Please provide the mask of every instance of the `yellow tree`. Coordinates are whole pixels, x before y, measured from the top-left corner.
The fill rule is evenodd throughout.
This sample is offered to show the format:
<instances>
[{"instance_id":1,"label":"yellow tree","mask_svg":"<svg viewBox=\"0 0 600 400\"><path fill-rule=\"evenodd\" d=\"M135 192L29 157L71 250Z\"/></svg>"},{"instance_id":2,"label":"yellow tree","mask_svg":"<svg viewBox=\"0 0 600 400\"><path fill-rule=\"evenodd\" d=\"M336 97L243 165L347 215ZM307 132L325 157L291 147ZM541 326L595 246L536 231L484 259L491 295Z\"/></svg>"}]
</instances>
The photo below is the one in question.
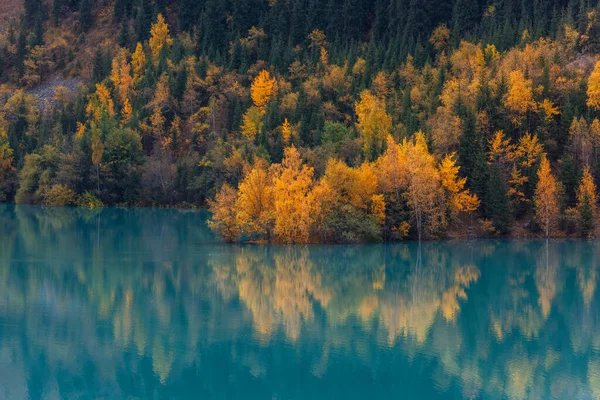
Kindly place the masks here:
<instances>
[{"instance_id":1,"label":"yellow tree","mask_svg":"<svg viewBox=\"0 0 600 400\"><path fill-rule=\"evenodd\" d=\"M595 67L588 80L587 96L588 96L587 102L587 106L595 110L600 110L600 60L595 65Z\"/></svg>"},{"instance_id":2,"label":"yellow tree","mask_svg":"<svg viewBox=\"0 0 600 400\"><path fill-rule=\"evenodd\" d=\"M130 102L128 98L126 97L124 101L124 102L121 114L122 119L121 120L122 124L126 124L130 122L133 112L133 110Z\"/></svg>"},{"instance_id":3,"label":"yellow tree","mask_svg":"<svg viewBox=\"0 0 600 400\"><path fill-rule=\"evenodd\" d=\"M450 31L448 27L444 24L436 27L431 36L429 41L434 47L438 52L442 52L448 47L450 40Z\"/></svg>"},{"instance_id":4,"label":"yellow tree","mask_svg":"<svg viewBox=\"0 0 600 400\"><path fill-rule=\"evenodd\" d=\"M469 189L464 189L468 178L463 178L459 177L460 167L456 165L455 154L452 154L445 157L440 164L439 169L440 180L445 194L444 199L451 214L457 214L461 212L471 212L476 210L479 206L479 199L475 194L471 194Z\"/></svg>"},{"instance_id":5,"label":"yellow tree","mask_svg":"<svg viewBox=\"0 0 600 400\"><path fill-rule=\"evenodd\" d=\"M270 239L274 217L273 179L269 175L264 162L258 162L255 166L244 178L240 184L238 190L238 197L236 203L237 219L240 232L248 236L261 236L265 235Z\"/></svg>"},{"instance_id":6,"label":"yellow tree","mask_svg":"<svg viewBox=\"0 0 600 400\"><path fill-rule=\"evenodd\" d=\"M312 220L310 213L312 206L312 198L310 190L312 185L313 169L303 164L299 153L294 146L285 149L285 156L281 165L274 166L275 173L274 186L275 216L275 233L283 243L305 243L309 241Z\"/></svg>"},{"instance_id":7,"label":"yellow tree","mask_svg":"<svg viewBox=\"0 0 600 400\"><path fill-rule=\"evenodd\" d=\"M135 50L132 56L132 60L131 62L133 70L133 82L137 85L141 80L142 75L143 71L146 61L146 56L142 44L138 42Z\"/></svg>"},{"instance_id":8,"label":"yellow tree","mask_svg":"<svg viewBox=\"0 0 600 400\"><path fill-rule=\"evenodd\" d=\"M99 195L100 191L99 165L102 159L104 151L104 145L101 138L101 132L100 128L93 121L91 124L91 141L92 159L92 163L95 167L96 171L97 185L97 195Z\"/></svg>"},{"instance_id":9,"label":"yellow tree","mask_svg":"<svg viewBox=\"0 0 600 400\"><path fill-rule=\"evenodd\" d=\"M251 85L251 97L255 106L263 112L270 99L274 96L277 91L277 81L273 78L271 78L270 74L267 70L262 70L259 74L254 80Z\"/></svg>"},{"instance_id":10,"label":"yellow tree","mask_svg":"<svg viewBox=\"0 0 600 400\"><path fill-rule=\"evenodd\" d=\"M292 136L292 128L287 118L285 118L283 124L281 128L281 132L284 143L288 144L289 143Z\"/></svg>"},{"instance_id":11,"label":"yellow tree","mask_svg":"<svg viewBox=\"0 0 600 400\"><path fill-rule=\"evenodd\" d=\"M443 194L440 182L440 176L435 164L435 160L429 151L427 146L425 137L422 132L418 132L413 142L409 147L407 152L408 158L408 186L405 195L408 206L413 216L420 240L425 227L433 233L442 223L443 214L440 205Z\"/></svg>"},{"instance_id":12,"label":"yellow tree","mask_svg":"<svg viewBox=\"0 0 600 400\"><path fill-rule=\"evenodd\" d=\"M589 166L595 140L592 134L593 133L586 120L582 117L579 118L575 117L569 129L569 138L571 149L574 153L579 164L584 167Z\"/></svg>"},{"instance_id":13,"label":"yellow tree","mask_svg":"<svg viewBox=\"0 0 600 400\"><path fill-rule=\"evenodd\" d=\"M258 134L262 131L263 123L263 114L259 108L253 106L249 108L243 116L243 120L241 128L242 134L252 141Z\"/></svg>"},{"instance_id":14,"label":"yellow tree","mask_svg":"<svg viewBox=\"0 0 600 400\"><path fill-rule=\"evenodd\" d=\"M547 238L550 234L557 225L560 209L560 205L558 195L558 185L556 180L551 171L550 164L545 155L542 159L537 175L538 181L534 195L535 215L538 222L541 226Z\"/></svg>"},{"instance_id":15,"label":"yellow tree","mask_svg":"<svg viewBox=\"0 0 600 400\"><path fill-rule=\"evenodd\" d=\"M358 120L357 126L362 135L363 143L363 148L369 159L378 153L382 147L385 139L391 132L392 126L392 117L386 112L384 102L366 90L361 93L361 100L355 104L355 110Z\"/></svg>"},{"instance_id":16,"label":"yellow tree","mask_svg":"<svg viewBox=\"0 0 600 400\"><path fill-rule=\"evenodd\" d=\"M114 104L109 90L104 84L100 83L101 84L96 84L96 91L94 94L90 95L86 111L91 118L95 122L99 122L102 117L102 114L105 113L109 116L113 117L115 113L114 108Z\"/></svg>"},{"instance_id":17,"label":"yellow tree","mask_svg":"<svg viewBox=\"0 0 600 400\"><path fill-rule=\"evenodd\" d=\"M2 194L1 190L4 182L8 175L14 170L13 163L13 151L9 144L8 137L4 128L0 128L0 199L1 201Z\"/></svg>"},{"instance_id":18,"label":"yellow tree","mask_svg":"<svg viewBox=\"0 0 600 400\"><path fill-rule=\"evenodd\" d=\"M234 242L238 240L240 235L237 219L237 209L236 205L238 196L236 190L228 184L224 184L213 200L209 201L210 210L212 214L212 218L208 222L209 228L216 234L224 240L230 242Z\"/></svg>"},{"instance_id":19,"label":"yellow tree","mask_svg":"<svg viewBox=\"0 0 600 400\"><path fill-rule=\"evenodd\" d=\"M409 169L407 153L408 143L405 141L401 144L396 143L391 136L387 136L387 148L385 152L375 163L375 170L380 191L385 194L394 194L398 197L402 189L406 187L408 183L408 175Z\"/></svg>"},{"instance_id":20,"label":"yellow tree","mask_svg":"<svg viewBox=\"0 0 600 400\"><path fill-rule=\"evenodd\" d=\"M589 167L586 166L577 191L577 208L580 215L581 230L584 235L590 236L594 233L595 223L595 219L597 212L597 191L592 174L591 173Z\"/></svg>"},{"instance_id":21,"label":"yellow tree","mask_svg":"<svg viewBox=\"0 0 600 400\"><path fill-rule=\"evenodd\" d=\"M523 117L530 111L536 109L536 104L534 100L532 81L526 78L522 71L517 70L510 73L509 78L509 90L505 101L505 105L509 110L515 114L513 121L516 124L520 123Z\"/></svg>"},{"instance_id":22,"label":"yellow tree","mask_svg":"<svg viewBox=\"0 0 600 400\"><path fill-rule=\"evenodd\" d=\"M128 57L127 50L123 49L120 49L116 57L113 59L112 64L111 80L117 93L120 104L124 104L125 100L128 96L130 90L133 85L133 78L131 75L131 66L128 61Z\"/></svg>"},{"instance_id":23,"label":"yellow tree","mask_svg":"<svg viewBox=\"0 0 600 400\"><path fill-rule=\"evenodd\" d=\"M151 35L149 42L150 49L153 57L153 61L157 64L160 57L160 55L163 49L168 49L173 43L173 39L170 37L168 24L166 24L165 20L162 14L158 14L156 23L152 25L150 33Z\"/></svg>"}]
</instances>

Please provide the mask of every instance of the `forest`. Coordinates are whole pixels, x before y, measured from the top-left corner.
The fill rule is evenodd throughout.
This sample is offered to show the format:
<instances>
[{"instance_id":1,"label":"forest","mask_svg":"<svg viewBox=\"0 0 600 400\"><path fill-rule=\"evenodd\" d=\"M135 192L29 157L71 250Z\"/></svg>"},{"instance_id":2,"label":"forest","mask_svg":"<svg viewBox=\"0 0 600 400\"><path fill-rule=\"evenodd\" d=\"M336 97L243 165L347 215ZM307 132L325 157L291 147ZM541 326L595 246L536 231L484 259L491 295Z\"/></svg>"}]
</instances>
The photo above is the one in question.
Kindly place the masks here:
<instances>
[{"instance_id":1,"label":"forest","mask_svg":"<svg viewBox=\"0 0 600 400\"><path fill-rule=\"evenodd\" d=\"M347 243L425 239L507 236L522 237L594 237L598 226L597 187L600 175L600 3L587 0L81 0L25 0L19 15L0 18L0 201L49 206L103 207L108 206L207 207L212 213L209 227L223 240L289 243Z\"/></svg>"}]
</instances>

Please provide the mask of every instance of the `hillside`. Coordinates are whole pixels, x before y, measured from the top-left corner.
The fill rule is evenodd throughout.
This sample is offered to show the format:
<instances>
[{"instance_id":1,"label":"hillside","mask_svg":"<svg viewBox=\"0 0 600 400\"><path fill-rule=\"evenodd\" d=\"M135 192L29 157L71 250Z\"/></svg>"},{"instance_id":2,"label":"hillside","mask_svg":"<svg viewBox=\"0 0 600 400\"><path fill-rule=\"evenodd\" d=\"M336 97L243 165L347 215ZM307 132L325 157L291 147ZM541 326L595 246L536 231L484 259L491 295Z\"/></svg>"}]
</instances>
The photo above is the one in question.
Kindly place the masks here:
<instances>
[{"instance_id":1,"label":"hillside","mask_svg":"<svg viewBox=\"0 0 600 400\"><path fill-rule=\"evenodd\" d=\"M587 0L488 1L484 0L269 0L222 1L218 0L26 0L17 20L5 19L8 28L0 36L0 201L49 205L210 207L214 214L210 227L224 239L293 242L356 242L473 235L592 236L596 230L600 135L600 12ZM14 4L2 3L0 13L19 10Z\"/></svg>"},{"instance_id":2,"label":"hillside","mask_svg":"<svg viewBox=\"0 0 600 400\"><path fill-rule=\"evenodd\" d=\"M5 0L0 3L0 29L5 30L10 23L10 21L18 17L18 15L22 12L22 8L23 4L22 0Z\"/></svg>"}]
</instances>

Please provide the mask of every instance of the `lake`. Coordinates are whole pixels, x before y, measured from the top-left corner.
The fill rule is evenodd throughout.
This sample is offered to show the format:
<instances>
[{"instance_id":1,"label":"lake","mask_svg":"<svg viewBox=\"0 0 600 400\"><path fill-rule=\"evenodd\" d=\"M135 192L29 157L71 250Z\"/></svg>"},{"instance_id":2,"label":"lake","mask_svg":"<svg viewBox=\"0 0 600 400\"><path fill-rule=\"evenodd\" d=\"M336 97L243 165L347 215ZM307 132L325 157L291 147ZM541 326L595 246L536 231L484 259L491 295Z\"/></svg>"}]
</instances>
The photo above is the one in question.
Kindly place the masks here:
<instances>
[{"instance_id":1,"label":"lake","mask_svg":"<svg viewBox=\"0 0 600 400\"><path fill-rule=\"evenodd\" d=\"M205 225L207 213L152 209L110 209L96 210L0 205L0 399L158 399L183 398L304 399L363 398L452 399L589 399L600 397L600 301L598 292L600 241L488 241L411 243L352 246L295 246L228 245L217 242Z\"/></svg>"}]
</instances>

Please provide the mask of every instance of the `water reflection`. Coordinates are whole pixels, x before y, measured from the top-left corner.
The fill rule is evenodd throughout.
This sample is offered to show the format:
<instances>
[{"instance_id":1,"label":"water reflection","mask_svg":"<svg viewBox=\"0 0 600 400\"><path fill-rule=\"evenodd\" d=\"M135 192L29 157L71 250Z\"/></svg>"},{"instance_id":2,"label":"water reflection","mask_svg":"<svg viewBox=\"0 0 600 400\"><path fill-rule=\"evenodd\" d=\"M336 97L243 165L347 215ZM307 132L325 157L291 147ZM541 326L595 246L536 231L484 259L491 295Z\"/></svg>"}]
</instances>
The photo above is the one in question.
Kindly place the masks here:
<instances>
[{"instance_id":1,"label":"water reflection","mask_svg":"<svg viewBox=\"0 0 600 400\"><path fill-rule=\"evenodd\" d=\"M199 396L225 398L389 397L395 394L412 398L473 398L548 399L600 398L600 320L597 291L599 243L586 241L437 243L357 246L232 246L219 244L204 227L205 214L166 210L82 210L0 206L0 398L195 398Z\"/></svg>"}]
</instances>

